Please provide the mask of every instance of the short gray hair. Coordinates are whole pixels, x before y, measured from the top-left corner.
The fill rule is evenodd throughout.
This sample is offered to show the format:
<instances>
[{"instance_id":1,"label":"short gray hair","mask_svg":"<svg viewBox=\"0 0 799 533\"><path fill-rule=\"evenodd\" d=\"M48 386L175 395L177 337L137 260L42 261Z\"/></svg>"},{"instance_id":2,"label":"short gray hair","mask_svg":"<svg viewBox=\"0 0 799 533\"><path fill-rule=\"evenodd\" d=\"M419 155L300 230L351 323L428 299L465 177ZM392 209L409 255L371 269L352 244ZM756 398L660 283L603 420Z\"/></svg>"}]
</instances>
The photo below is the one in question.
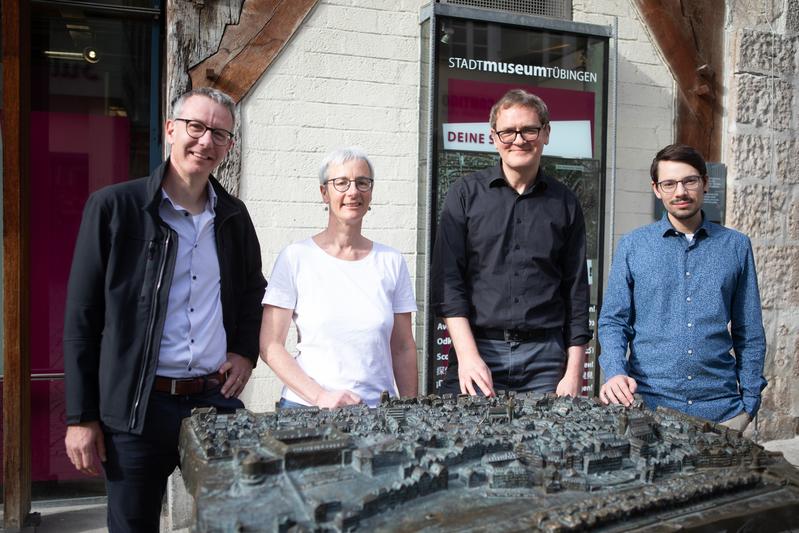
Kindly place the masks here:
<instances>
[{"instance_id":1,"label":"short gray hair","mask_svg":"<svg viewBox=\"0 0 799 533\"><path fill-rule=\"evenodd\" d=\"M330 166L343 164L349 161L363 161L367 164L370 173L369 177L374 178L374 174L373 165L364 151L358 147L346 147L334 150L327 155L322 162L319 169L319 178L320 184L324 185L328 178L327 173Z\"/></svg>"},{"instance_id":2,"label":"short gray hair","mask_svg":"<svg viewBox=\"0 0 799 533\"><path fill-rule=\"evenodd\" d=\"M220 90L208 87L200 87L186 92L176 98L172 104L172 113L171 115L173 119L181 118L180 115L183 106L188 99L194 96L202 96L208 98L217 103L222 105L229 111L235 129L235 118L236 104L230 96Z\"/></svg>"}]
</instances>

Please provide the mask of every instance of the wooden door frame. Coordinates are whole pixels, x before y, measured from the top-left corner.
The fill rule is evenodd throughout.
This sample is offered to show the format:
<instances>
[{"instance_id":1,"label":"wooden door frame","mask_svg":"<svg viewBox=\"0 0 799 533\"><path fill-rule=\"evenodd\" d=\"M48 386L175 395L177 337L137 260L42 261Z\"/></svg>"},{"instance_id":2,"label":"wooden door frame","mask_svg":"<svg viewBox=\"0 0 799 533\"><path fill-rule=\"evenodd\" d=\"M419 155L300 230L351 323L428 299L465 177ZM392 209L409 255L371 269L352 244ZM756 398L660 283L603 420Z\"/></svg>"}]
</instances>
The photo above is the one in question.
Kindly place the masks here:
<instances>
[{"instance_id":1,"label":"wooden door frame","mask_svg":"<svg viewBox=\"0 0 799 533\"><path fill-rule=\"evenodd\" d=\"M29 310L28 286L29 272L28 242L30 75L30 6L28 0L2 0L3 123L2 131L3 165L3 358L3 454L4 528L8 531L18 530L30 525L31 483Z\"/></svg>"}]
</instances>

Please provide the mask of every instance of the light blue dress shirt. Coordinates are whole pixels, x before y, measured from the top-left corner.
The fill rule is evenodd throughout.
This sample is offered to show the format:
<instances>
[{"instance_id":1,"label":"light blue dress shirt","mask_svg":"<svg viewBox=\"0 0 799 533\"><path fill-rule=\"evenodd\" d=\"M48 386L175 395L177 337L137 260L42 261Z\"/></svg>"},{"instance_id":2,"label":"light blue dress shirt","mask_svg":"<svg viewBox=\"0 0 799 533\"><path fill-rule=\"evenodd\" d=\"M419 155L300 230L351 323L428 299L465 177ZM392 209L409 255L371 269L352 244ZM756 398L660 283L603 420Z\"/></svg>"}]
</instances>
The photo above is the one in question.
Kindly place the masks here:
<instances>
[{"instance_id":1,"label":"light blue dress shirt","mask_svg":"<svg viewBox=\"0 0 799 533\"><path fill-rule=\"evenodd\" d=\"M646 405L653 409L660 405L713 421L728 420L744 410L753 417L759 408L762 390L767 384L763 374L766 346L753 253L748 236L703 219L691 242L674 229L665 214L661 220L633 231L621 239L614 257L598 325L601 347L600 364L607 379L620 374L634 378Z\"/></svg>"},{"instance_id":2,"label":"light blue dress shirt","mask_svg":"<svg viewBox=\"0 0 799 533\"><path fill-rule=\"evenodd\" d=\"M170 198L162 188L163 199L159 207L159 216L178 234L178 249L170 292L157 370L157 375L174 378L180 378L205 375L216 372L225 361L227 341L223 323L220 294L220 274L215 237L214 222L217 196L209 182L207 190L208 198L204 212L194 216Z\"/></svg>"}]
</instances>

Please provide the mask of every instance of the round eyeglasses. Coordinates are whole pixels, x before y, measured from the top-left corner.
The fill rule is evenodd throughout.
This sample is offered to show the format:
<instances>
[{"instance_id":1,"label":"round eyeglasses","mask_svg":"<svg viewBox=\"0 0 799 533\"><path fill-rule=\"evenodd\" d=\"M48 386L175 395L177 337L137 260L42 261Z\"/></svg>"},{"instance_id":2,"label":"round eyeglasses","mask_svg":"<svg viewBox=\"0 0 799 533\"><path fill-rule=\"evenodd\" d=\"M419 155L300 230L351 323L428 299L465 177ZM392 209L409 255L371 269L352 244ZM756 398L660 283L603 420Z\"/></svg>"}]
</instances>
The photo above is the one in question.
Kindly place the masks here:
<instances>
[{"instance_id":1,"label":"round eyeglasses","mask_svg":"<svg viewBox=\"0 0 799 533\"><path fill-rule=\"evenodd\" d=\"M212 128L197 120L180 118L176 118L173 120L184 122L186 127L186 131L189 136L195 139L199 139L204 135L206 131L210 131L212 140L215 145L223 146L228 144L234 136L232 132L221 128Z\"/></svg>"},{"instance_id":2,"label":"round eyeglasses","mask_svg":"<svg viewBox=\"0 0 799 533\"><path fill-rule=\"evenodd\" d=\"M678 184L682 184L684 189L688 191L693 191L698 189L703 179L699 176L689 176L679 180L665 180L657 182L657 186L663 193L673 193L677 188Z\"/></svg>"},{"instance_id":3,"label":"round eyeglasses","mask_svg":"<svg viewBox=\"0 0 799 533\"><path fill-rule=\"evenodd\" d=\"M373 178L359 177L355 179L351 179L340 177L326 180L327 183L332 183L333 187L339 192L348 192L351 183L355 183L356 189L361 192L367 192L371 190L373 186Z\"/></svg>"},{"instance_id":4,"label":"round eyeglasses","mask_svg":"<svg viewBox=\"0 0 799 533\"><path fill-rule=\"evenodd\" d=\"M539 127L526 127L519 130L511 130L511 129L499 131L495 131L498 139L504 144L513 144L518 136L520 135L524 142L531 142L538 139L540 132L543 128L543 126Z\"/></svg>"}]
</instances>

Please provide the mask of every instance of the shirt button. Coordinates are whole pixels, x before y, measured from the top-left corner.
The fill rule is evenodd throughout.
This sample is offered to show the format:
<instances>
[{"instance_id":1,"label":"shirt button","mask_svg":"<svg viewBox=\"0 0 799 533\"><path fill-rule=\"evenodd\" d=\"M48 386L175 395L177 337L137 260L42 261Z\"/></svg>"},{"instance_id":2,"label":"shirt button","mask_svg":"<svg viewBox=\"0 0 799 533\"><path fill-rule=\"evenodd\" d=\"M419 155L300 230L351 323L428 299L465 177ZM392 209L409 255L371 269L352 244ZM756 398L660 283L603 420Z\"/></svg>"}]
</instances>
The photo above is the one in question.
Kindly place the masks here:
<instances>
[{"instance_id":1,"label":"shirt button","mask_svg":"<svg viewBox=\"0 0 799 533\"><path fill-rule=\"evenodd\" d=\"M516 244L515 247L516 250L519 250L520 249L520 245L518 244Z\"/></svg>"},{"instance_id":2,"label":"shirt button","mask_svg":"<svg viewBox=\"0 0 799 533\"><path fill-rule=\"evenodd\" d=\"M194 308L190 308L190 312L194 312Z\"/></svg>"},{"instance_id":3,"label":"shirt button","mask_svg":"<svg viewBox=\"0 0 799 533\"><path fill-rule=\"evenodd\" d=\"M184 216L187 217L189 216L189 213L184 211Z\"/></svg>"},{"instance_id":4,"label":"shirt button","mask_svg":"<svg viewBox=\"0 0 799 533\"><path fill-rule=\"evenodd\" d=\"M514 298L514 302L517 303L519 302L519 299L518 298Z\"/></svg>"},{"instance_id":5,"label":"shirt button","mask_svg":"<svg viewBox=\"0 0 799 533\"><path fill-rule=\"evenodd\" d=\"M687 323L687 327L691 328L692 327L692 323L688 322L690 323Z\"/></svg>"},{"instance_id":6,"label":"shirt button","mask_svg":"<svg viewBox=\"0 0 799 533\"><path fill-rule=\"evenodd\" d=\"M517 224L520 224L522 222L520 218L517 218L516 221Z\"/></svg>"},{"instance_id":7,"label":"shirt button","mask_svg":"<svg viewBox=\"0 0 799 533\"><path fill-rule=\"evenodd\" d=\"M690 375L688 375L687 378L688 380L692 380L692 376Z\"/></svg>"},{"instance_id":8,"label":"shirt button","mask_svg":"<svg viewBox=\"0 0 799 533\"><path fill-rule=\"evenodd\" d=\"M686 298L687 303L688 302L691 302L692 300L690 296Z\"/></svg>"},{"instance_id":9,"label":"shirt button","mask_svg":"<svg viewBox=\"0 0 799 533\"><path fill-rule=\"evenodd\" d=\"M691 273L687 271L686 270L685 275L686 277L690 277L691 275Z\"/></svg>"},{"instance_id":10,"label":"shirt button","mask_svg":"<svg viewBox=\"0 0 799 533\"><path fill-rule=\"evenodd\" d=\"M688 405L692 405L693 401L692 403L692 400L688 400Z\"/></svg>"},{"instance_id":11,"label":"shirt button","mask_svg":"<svg viewBox=\"0 0 799 533\"><path fill-rule=\"evenodd\" d=\"M192 275L192 280L196 280L197 278L197 276L196 275Z\"/></svg>"},{"instance_id":12,"label":"shirt button","mask_svg":"<svg viewBox=\"0 0 799 533\"><path fill-rule=\"evenodd\" d=\"M693 350L692 349L688 349L687 352L690 356L693 352Z\"/></svg>"},{"instance_id":13,"label":"shirt button","mask_svg":"<svg viewBox=\"0 0 799 533\"><path fill-rule=\"evenodd\" d=\"M195 341L195 339L191 339L190 342L191 343L193 344Z\"/></svg>"}]
</instances>

